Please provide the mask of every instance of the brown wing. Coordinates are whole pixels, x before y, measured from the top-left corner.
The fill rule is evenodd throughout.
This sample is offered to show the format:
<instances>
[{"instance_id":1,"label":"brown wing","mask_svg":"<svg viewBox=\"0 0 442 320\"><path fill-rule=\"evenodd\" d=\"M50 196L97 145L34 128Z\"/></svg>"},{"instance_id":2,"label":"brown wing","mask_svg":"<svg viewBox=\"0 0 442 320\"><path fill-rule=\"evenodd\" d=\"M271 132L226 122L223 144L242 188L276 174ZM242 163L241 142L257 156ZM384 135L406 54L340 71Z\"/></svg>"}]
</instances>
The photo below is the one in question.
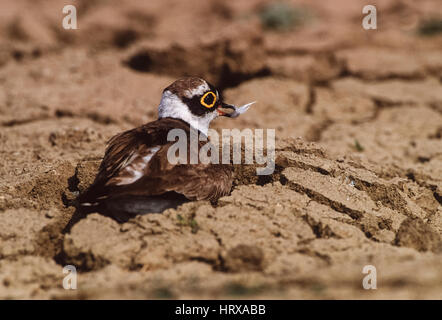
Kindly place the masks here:
<instances>
[{"instance_id":1,"label":"brown wing","mask_svg":"<svg viewBox=\"0 0 442 320\"><path fill-rule=\"evenodd\" d=\"M188 132L188 126L180 120L172 119L162 119L141 127L121 133L110 140L97 176L93 184L86 193L81 197L80 202L94 202L111 197L116 197L126 195L159 195L171 191L179 193L191 200L209 199L214 200L230 192L232 180L232 170L230 165L202 164L171 164L167 159L167 149L175 143L166 140L168 130L179 127Z\"/></svg>"},{"instance_id":2,"label":"brown wing","mask_svg":"<svg viewBox=\"0 0 442 320\"><path fill-rule=\"evenodd\" d=\"M167 159L167 153L168 149L173 143L173 142L161 147L159 151L155 153L145 170L145 174L137 181L126 188L120 190L121 194L148 195L157 195L172 191L176 192L183 195L190 200L216 200L220 197L229 194L232 186L232 169L230 165L214 164L171 164Z\"/></svg>"},{"instance_id":3,"label":"brown wing","mask_svg":"<svg viewBox=\"0 0 442 320\"><path fill-rule=\"evenodd\" d=\"M145 143L140 138L143 134L143 127L138 128L121 133L115 136L109 140L104 156L99 168L99 171L93 183L84 194L79 197L79 203L94 203L98 200L106 197L112 192L113 186L108 182L115 181L124 174L128 167L132 165L137 155L144 151L145 152L152 147Z\"/></svg>"}]
</instances>

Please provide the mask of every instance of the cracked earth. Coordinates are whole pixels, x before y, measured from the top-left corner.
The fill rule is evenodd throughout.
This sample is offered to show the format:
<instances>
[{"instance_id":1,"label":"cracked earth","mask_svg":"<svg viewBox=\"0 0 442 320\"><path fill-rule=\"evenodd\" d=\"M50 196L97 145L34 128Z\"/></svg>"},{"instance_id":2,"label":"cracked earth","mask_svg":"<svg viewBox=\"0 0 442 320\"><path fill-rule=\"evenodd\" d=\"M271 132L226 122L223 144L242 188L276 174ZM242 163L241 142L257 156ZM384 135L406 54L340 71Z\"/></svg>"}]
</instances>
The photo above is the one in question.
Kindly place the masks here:
<instances>
[{"instance_id":1,"label":"cracked earth","mask_svg":"<svg viewBox=\"0 0 442 320\"><path fill-rule=\"evenodd\" d=\"M2 1L0 15L0 299L213 298L333 298L442 299L442 34L430 37L417 34L418 23L442 10L440 1L384 1L377 6L379 30L365 31L360 26L363 1L294 1L311 12L311 20L291 31L280 32L262 29L258 13L266 1L124 1L78 1L79 30L61 29L61 1ZM174 210L136 217L123 224L96 213L76 220L73 200L92 183L108 139L119 132L155 119L162 89L182 75L200 75L222 89L226 101L240 104L255 100L259 102L237 120L217 119L214 128L276 128L276 170L271 176L257 177L254 165L236 165L233 192L214 205L203 201L188 203ZM74 264L78 271L78 290L63 290L63 265ZM378 273L377 290L362 289L363 266L374 265Z\"/></svg>"}]
</instances>

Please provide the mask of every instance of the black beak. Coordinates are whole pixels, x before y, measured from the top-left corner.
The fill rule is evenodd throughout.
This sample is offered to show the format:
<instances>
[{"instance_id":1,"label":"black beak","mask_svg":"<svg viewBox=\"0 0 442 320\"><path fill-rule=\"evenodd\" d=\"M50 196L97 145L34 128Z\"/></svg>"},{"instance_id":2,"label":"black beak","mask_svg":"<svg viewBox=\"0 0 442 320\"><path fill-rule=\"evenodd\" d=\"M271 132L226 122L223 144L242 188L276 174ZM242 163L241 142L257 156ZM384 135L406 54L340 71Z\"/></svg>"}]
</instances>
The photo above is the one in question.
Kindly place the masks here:
<instances>
[{"instance_id":1,"label":"black beak","mask_svg":"<svg viewBox=\"0 0 442 320\"><path fill-rule=\"evenodd\" d=\"M232 105L222 102L218 108L217 109L218 114L221 116L232 117L232 116L235 112L236 111L236 107ZM225 112L225 110L220 110L223 109L230 109L234 111L232 112Z\"/></svg>"}]
</instances>

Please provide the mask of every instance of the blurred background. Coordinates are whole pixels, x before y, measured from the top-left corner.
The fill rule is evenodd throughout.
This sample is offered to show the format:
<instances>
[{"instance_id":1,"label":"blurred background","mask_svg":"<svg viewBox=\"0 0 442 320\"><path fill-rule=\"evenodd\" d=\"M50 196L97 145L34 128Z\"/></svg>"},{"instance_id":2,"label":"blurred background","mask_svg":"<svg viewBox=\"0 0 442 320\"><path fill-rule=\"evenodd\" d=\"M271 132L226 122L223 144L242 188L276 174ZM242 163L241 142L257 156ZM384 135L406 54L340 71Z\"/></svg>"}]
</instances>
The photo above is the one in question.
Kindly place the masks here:
<instances>
[{"instance_id":1,"label":"blurred background","mask_svg":"<svg viewBox=\"0 0 442 320\"><path fill-rule=\"evenodd\" d=\"M107 139L121 131L156 119L162 90L177 78L188 75L202 77L219 87L228 103L237 104L258 101L248 112L235 120L217 119L214 128L275 128L277 143L286 138L301 138L287 150L295 152L307 178L301 185L306 188L311 181L317 197L369 212L369 217L354 230L355 221L313 201L310 212L298 192L291 191L281 203L290 203L289 213L278 217L280 232L273 232L273 222L267 220L266 206L244 217L241 203L259 203L265 191L274 195L272 206L280 205L279 194L288 191L280 186L253 186L240 201L238 214L209 226L218 229L224 244L231 245L247 240L258 241L271 266L259 278L272 284L277 293L261 293L266 297L278 296L280 287L287 286L288 297L324 297L325 287L335 291L326 297L366 297L360 289L360 264L382 252L393 267L388 270L392 295L380 293L380 297L440 298L440 256L428 256L395 245L436 252L442 225L442 0L332 0L265 1L260 0L0 0L0 216L0 277L6 275L15 281L0 282L0 297L49 297L51 288L59 289L60 264L77 260L85 264L84 270L99 270L88 279L96 286L90 297L107 297L100 289L111 278L115 285L110 297L120 297L120 286L129 278L140 284L138 276L154 281L164 270L165 279L178 279L185 289L176 294L168 284L148 296L164 298L180 296L194 297L223 295L225 281L238 278L235 273L218 272L218 256L212 253L218 244L207 230L195 235L183 227L185 237L173 228L175 216L160 216L158 221L142 220L143 229L124 229L94 217L65 237L61 232L75 209L68 202L93 179ZM334 187L324 190L327 181L338 181L338 177L322 176L323 172L345 169L344 162L363 183L357 186L364 198L346 199ZM402 233L404 241L394 240L401 221L412 213L424 218L433 231L411 227ZM362 25L364 5L375 5L377 10L377 30L365 30ZM62 27L64 5L76 6L78 30L66 30ZM375 201L382 209L382 218L400 217L389 230L370 218L381 214L373 209ZM135 241L142 232L151 232L156 251L138 254L147 244ZM399 268L404 276L432 269L434 277L418 278L403 286L405 277L395 277ZM202 278L209 291L185 291L193 286L194 269ZM317 238L301 250L291 236L298 233L301 244L304 234ZM233 286L227 292L262 294L247 287ZM351 281L343 270L350 258L355 261ZM135 285L127 290L135 297L148 295ZM186 257L191 250L208 254L199 260ZM156 274L134 274L141 268L159 270ZM265 236L257 237L256 218L264 221L258 229ZM305 214L291 225L292 212ZM397 267L410 257L409 270ZM323 275L313 287L309 278ZM245 277L256 287L255 279L246 272ZM305 221L317 223L313 233ZM304 276L314 267L323 268L318 272ZM335 160L326 160L321 147ZM360 238L370 244L359 249ZM303 142L315 142L314 147L304 147ZM287 276L302 277L295 281ZM431 234L427 240L418 237Z\"/></svg>"},{"instance_id":2,"label":"blurred background","mask_svg":"<svg viewBox=\"0 0 442 320\"><path fill-rule=\"evenodd\" d=\"M371 151L368 155L379 161L378 152L387 152L380 157L410 157L414 160L431 158L426 149L427 142L412 140L414 136L430 139L440 147L441 82L442 72L442 3L437 0L414 1L400 0L377 0L377 30L365 30L362 25L364 1L273 1L253 0L219 1L128 0L123 2L110 0L34 0L2 0L0 8L0 79L3 89L0 96L0 124L9 125L30 121L36 118L86 117L102 123L117 123L123 126L138 125L156 118L156 110L162 89L178 77L188 75L201 76L219 87L231 103L240 103L256 100L255 112L238 121L220 125L276 128L278 137L293 136L327 144L330 149L340 152L362 152L368 145ZM69 4L77 8L78 30L66 30L62 27L63 7Z\"/></svg>"}]
</instances>

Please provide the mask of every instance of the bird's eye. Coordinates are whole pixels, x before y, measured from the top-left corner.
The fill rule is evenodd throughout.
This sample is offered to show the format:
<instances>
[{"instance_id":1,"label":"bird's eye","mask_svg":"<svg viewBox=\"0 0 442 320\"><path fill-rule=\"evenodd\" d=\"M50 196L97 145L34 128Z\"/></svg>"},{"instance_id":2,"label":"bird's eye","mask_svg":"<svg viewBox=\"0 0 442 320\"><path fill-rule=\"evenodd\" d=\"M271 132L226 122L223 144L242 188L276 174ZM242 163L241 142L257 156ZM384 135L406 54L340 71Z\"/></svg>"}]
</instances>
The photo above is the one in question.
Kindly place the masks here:
<instances>
[{"instance_id":1,"label":"bird's eye","mask_svg":"<svg viewBox=\"0 0 442 320\"><path fill-rule=\"evenodd\" d=\"M200 101L203 106L207 108L211 108L214 107L216 100L216 94L211 91L209 91L202 96Z\"/></svg>"}]
</instances>

